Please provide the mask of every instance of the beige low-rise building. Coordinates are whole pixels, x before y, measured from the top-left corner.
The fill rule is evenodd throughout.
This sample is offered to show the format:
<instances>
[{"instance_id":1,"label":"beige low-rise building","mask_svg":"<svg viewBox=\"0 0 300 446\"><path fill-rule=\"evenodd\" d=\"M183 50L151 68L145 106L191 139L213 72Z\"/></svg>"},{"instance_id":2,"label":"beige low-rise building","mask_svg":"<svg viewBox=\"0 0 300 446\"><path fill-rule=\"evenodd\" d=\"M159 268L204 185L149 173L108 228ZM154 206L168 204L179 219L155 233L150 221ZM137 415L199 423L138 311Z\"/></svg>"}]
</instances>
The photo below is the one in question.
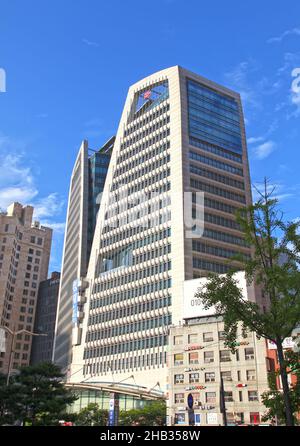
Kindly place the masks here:
<instances>
[{"instance_id":1,"label":"beige low-rise building","mask_svg":"<svg viewBox=\"0 0 300 446\"><path fill-rule=\"evenodd\" d=\"M33 214L34 208L30 206L23 206L19 203L14 203L4 212L0 212L0 333L1 337L0 360L0 372L7 373L11 361L11 371L15 371L18 367L28 365L30 360L32 337L28 332L16 333L22 330L33 332L39 283L47 278L52 236L52 229L43 226L38 222L33 221Z\"/></svg>"},{"instance_id":2,"label":"beige low-rise building","mask_svg":"<svg viewBox=\"0 0 300 446\"><path fill-rule=\"evenodd\" d=\"M210 315L184 320L183 325L171 327L170 333L168 363L169 369L168 420L170 425L189 425L188 400L190 393L193 398L193 407L196 425L204 426L223 425L224 421L220 404L221 398L221 376L223 380L227 424L260 424L265 408L261 401L261 394L268 389L265 339L258 339L254 333L248 333L244 339L239 326L236 350L234 354L224 343L224 323L221 316Z\"/></svg>"}]
</instances>

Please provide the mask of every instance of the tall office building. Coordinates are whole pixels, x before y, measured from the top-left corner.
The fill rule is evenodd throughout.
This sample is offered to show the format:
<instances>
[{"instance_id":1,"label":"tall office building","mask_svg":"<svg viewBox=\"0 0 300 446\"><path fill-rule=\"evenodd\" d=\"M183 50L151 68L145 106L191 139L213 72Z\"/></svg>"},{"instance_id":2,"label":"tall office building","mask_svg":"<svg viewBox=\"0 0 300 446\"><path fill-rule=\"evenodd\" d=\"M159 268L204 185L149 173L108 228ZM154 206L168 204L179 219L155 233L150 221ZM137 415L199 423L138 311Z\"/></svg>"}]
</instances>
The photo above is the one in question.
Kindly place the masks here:
<instances>
[{"instance_id":1,"label":"tall office building","mask_svg":"<svg viewBox=\"0 0 300 446\"><path fill-rule=\"evenodd\" d=\"M50 278L41 282L39 287L36 312L35 316L34 331L37 333L42 333L47 336L35 336L32 343L31 358L30 362L32 365L47 361L52 361L55 327L57 308L58 294L59 290L60 276L60 272L52 272Z\"/></svg>"},{"instance_id":2,"label":"tall office building","mask_svg":"<svg viewBox=\"0 0 300 446\"><path fill-rule=\"evenodd\" d=\"M0 326L9 328L13 333L22 330L33 332L39 282L47 278L52 236L52 229L40 225L40 223L32 220L34 208L30 206L23 206L19 203L14 203L4 212L0 213ZM5 351L0 352L0 370L3 374L8 372L10 359L12 372L19 367L29 364L32 344L32 335L25 333L16 334L12 345L13 335L6 333Z\"/></svg>"},{"instance_id":3,"label":"tall office building","mask_svg":"<svg viewBox=\"0 0 300 446\"><path fill-rule=\"evenodd\" d=\"M72 303L73 289L76 289L79 280L86 275L92 241L100 199L99 195L103 189L114 140L113 136L103 147L95 151L88 148L88 141L84 140L81 145L73 170L70 184L64 245L62 266L55 334L53 357L54 362L66 369L71 359L72 315Z\"/></svg>"},{"instance_id":4,"label":"tall office building","mask_svg":"<svg viewBox=\"0 0 300 446\"><path fill-rule=\"evenodd\" d=\"M250 182L242 106L239 94L180 67L174 66L151 75L130 87L118 129L100 207L85 284L74 292L73 353L70 381L88 380L114 382L127 380L152 388L158 381L162 387L166 384L168 328L172 324L178 324L182 318L184 281L206 275L211 272L224 273L229 269L228 260L237 253L249 254L249 250L234 217L235 210L251 203ZM201 214L204 221L204 233L201 229ZM190 219L199 215L197 220Z\"/></svg>"}]
</instances>

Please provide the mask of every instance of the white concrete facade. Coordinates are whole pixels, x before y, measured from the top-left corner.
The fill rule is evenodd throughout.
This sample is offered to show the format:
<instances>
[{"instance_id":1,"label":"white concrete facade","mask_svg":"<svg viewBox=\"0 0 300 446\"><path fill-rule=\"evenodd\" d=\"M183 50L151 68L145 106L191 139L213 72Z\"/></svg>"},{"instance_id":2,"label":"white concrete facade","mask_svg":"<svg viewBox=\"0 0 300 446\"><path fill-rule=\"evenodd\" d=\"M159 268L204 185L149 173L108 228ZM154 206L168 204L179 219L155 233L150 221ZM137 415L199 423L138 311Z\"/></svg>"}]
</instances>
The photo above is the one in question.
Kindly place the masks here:
<instances>
[{"instance_id":1,"label":"white concrete facade","mask_svg":"<svg viewBox=\"0 0 300 446\"><path fill-rule=\"evenodd\" d=\"M249 254L249 249L242 245L242 235L233 222L232 214L238 203L249 204L251 200L250 183L244 127L240 96L236 93L177 66L156 73L134 84L129 90L118 129L97 221L86 280L89 285L85 293L81 340L73 347L70 381L117 381L126 380L130 383L142 384L149 388L159 384L162 389L166 389L168 370L166 362L169 326L181 322L183 312L183 284L185 280L206 275L210 268L223 271L226 267L227 258L223 257L220 248L228 257L238 245L239 252ZM189 119L187 89L188 78L237 105L239 112L239 127L241 135L241 153L237 162L237 156L207 143L210 154L201 148L191 146L189 136ZM191 152L205 158L203 163L196 159L193 163L205 172L206 178L200 185L207 199L206 203L211 209L204 227L210 230L209 251L197 254L192 244L192 239L186 237L184 221L184 193L198 191L191 179L197 179L197 174L191 172ZM146 196L146 202L137 203L142 191ZM127 204L133 197L137 200L132 206ZM197 257L202 262L197 267ZM119 194L114 201L113 193ZM156 93L161 89L164 93Z\"/></svg>"}]
</instances>

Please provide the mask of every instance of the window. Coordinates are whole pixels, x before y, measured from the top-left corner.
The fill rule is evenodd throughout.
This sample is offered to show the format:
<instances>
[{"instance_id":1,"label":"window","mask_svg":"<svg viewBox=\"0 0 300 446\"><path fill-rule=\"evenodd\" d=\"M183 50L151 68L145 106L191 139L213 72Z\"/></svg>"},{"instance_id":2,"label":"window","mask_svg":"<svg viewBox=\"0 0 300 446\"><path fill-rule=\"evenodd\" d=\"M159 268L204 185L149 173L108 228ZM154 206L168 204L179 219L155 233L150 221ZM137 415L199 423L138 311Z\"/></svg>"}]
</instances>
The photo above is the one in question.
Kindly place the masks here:
<instances>
[{"instance_id":1,"label":"window","mask_svg":"<svg viewBox=\"0 0 300 446\"><path fill-rule=\"evenodd\" d=\"M193 398L194 402L194 403L198 403L199 401L201 404L200 400L200 393L198 392L194 392L196 393L192 393Z\"/></svg>"},{"instance_id":2,"label":"window","mask_svg":"<svg viewBox=\"0 0 300 446\"><path fill-rule=\"evenodd\" d=\"M180 384L184 383L184 374L175 374L174 377L174 384Z\"/></svg>"},{"instance_id":3,"label":"window","mask_svg":"<svg viewBox=\"0 0 300 446\"><path fill-rule=\"evenodd\" d=\"M179 345L183 344L183 336L174 336L174 345Z\"/></svg>"},{"instance_id":4,"label":"window","mask_svg":"<svg viewBox=\"0 0 300 446\"><path fill-rule=\"evenodd\" d=\"M185 414L183 413L175 413L175 424L185 424Z\"/></svg>"},{"instance_id":5,"label":"window","mask_svg":"<svg viewBox=\"0 0 300 446\"><path fill-rule=\"evenodd\" d=\"M247 369L246 374L247 381L255 381L256 379L256 371L254 370L248 370Z\"/></svg>"},{"instance_id":6,"label":"window","mask_svg":"<svg viewBox=\"0 0 300 446\"><path fill-rule=\"evenodd\" d=\"M189 376L189 383L199 383L199 373L191 373Z\"/></svg>"},{"instance_id":7,"label":"window","mask_svg":"<svg viewBox=\"0 0 300 446\"><path fill-rule=\"evenodd\" d=\"M206 373L205 374L205 382L215 382L215 372L208 372Z\"/></svg>"},{"instance_id":8,"label":"window","mask_svg":"<svg viewBox=\"0 0 300 446\"><path fill-rule=\"evenodd\" d=\"M203 341L205 342L209 342L213 341L213 332L205 332L207 333L203 333Z\"/></svg>"},{"instance_id":9,"label":"window","mask_svg":"<svg viewBox=\"0 0 300 446\"><path fill-rule=\"evenodd\" d=\"M227 265L225 265L213 262L210 262L199 258L193 257L193 267L199 269L208 271L212 271L221 274L223 274L229 271L230 267ZM206 237L205 231L202 237Z\"/></svg>"},{"instance_id":10,"label":"window","mask_svg":"<svg viewBox=\"0 0 300 446\"><path fill-rule=\"evenodd\" d=\"M220 353L220 361L222 362L226 362L231 361L231 355L229 350L221 350Z\"/></svg>"},{"instance_id":11,"label":"window","mask_svg":"<svg viewBox=\"0 0 300 446\"><path fill-rule=\"evenodd\" d=\"M175 354L174 357L174 364L175 366L179 365L183 365L183 354L181 353L177 354Z\"/></svg>"},{"instance_id":12,"label":"window","mask_svg":"<svg viewBox=\"0 0 300 446\"><path fill-rule=\"evenodd\" d=\"M241 133L239 121L239 110L237 100L226 96L193 80L187 80L189 130L189 136L200 141L204 141L213 146L217 146L221 148L237 154L241 154L242 150Z\"/></svg>"},{"instance_id":13,"label":"window","mask_svg":"<svg viewBox=\"0 0 300 446\"><path fill-rule=\"evenodd\" d=\"M197 352L193 352L189 354L189 364L199 364L199 353Z\"/></svg>"},{"instance_id":14,"label":"window","mask_svg":"<svg viewBox=\"0 0 300 446\"><path fill-rule=\"evenodd\" d=\"M249 402L259 401L258 400L258 395L257 391L248 391L248 398Z\"/></svg>"},{"instance_id":15,"label":"window","mask_svg":"<svg viewBox=\"0 0 300 446\"><path fill-rule=\"evenodd\" d=\"M254 358L254 349L252 348L245 348L245 360L253 360Z\"/></svg>"},{"instance_id":16,"label":"window","mask_svg":"<svg viewBox=\"0 0 300 446\"><path fill-rule=\"evenodd\" d=\"M236 175L243 176L243 171L242 169L214 159L208 157L190 150L189 154L189 158L193 160L198 161L203 164L205 164L212 167L223 170L226 172L232 173Z\"/></svg>"},{"instance_id":17,"label":"window","mask_svg":"<svg viewBox=\"0 0 300 446\"><path fill-rule=\"evenodd\" d=\"M221 374L222 379L223 377L223 381L232 381L232 378L231 371L222 371Z\"/></svg>"},{"instance_id":18,"label":"window","mask_svg":"<svg viewBox=\"0 0 300 446\"><path fill-rule=\"evenodd\" d=\"M175 394L175 404L185 403L184 402L184 393L179 393Z\"/></svg>"},{"instance_id":19,"label":"window","mask_svg":"<svg viewBox=\"0 0 300 446\"><path fill-rule=\"evenodd\" d=\"M206 399L206 403L213 404L217 403L216 402L216 392L207 392L205 393Z\"/></svg>"},{"instance_id":20,"label":"window","mask_svg":"<svg viewBox=\"0 0 300 446\"><path fill-rule=\"evenodd\" d=\"M227 412L227 422L231 424L239 425L244 424L244 413L231 412Z\"/></svg>"},{"instance_id":21,"label":"window","mask_svg":"<svg viewBox=\"0 0 300 446\"><path fill-rule=\"evenodd\" d=\"M233 392L231 391L225 391L224 394L224 398L225 402L231 402L235 401L233 399Z\"/></svg>"},{"instance_id":22,"label":"window","mask_svg":"<svg viewBox=\"0 0 300 446\"><path fill-rule=\"evenodd\" d=\"M212 351L207 351L209 352L204 352L204 363L210 363L214 362L214 352Z\"/></svg>"},{"instance_id":23,"label":"window","mask_svg":"<svg viewBox=\"0 0 300 446\"><path fill-rule=\"evenodd\" d=\"M198 339L198 335L196 334L190 334L188 337L188 343L190 343L188 344L197 343Z\"/></svg>"},{"instance_id":24,"label":"window","mask_svg":"<svg viewBox=\"0 0 300 446\"><path fill-rule=\"evenodd\" d=\"M35 243L35 237L33 236L31 236L30 241L31 243Z\"/></svg>"},{"instance_id":25,"label":"window","mask_svg":"<svg viewBox=\"0 0 300 446\"><path fill-rule=\"evenodd\" d=\"M226 338L226 334L225 331L220 331L219 330L218 335L219 340L224 340Z\"/></svg>"}]
</instances>

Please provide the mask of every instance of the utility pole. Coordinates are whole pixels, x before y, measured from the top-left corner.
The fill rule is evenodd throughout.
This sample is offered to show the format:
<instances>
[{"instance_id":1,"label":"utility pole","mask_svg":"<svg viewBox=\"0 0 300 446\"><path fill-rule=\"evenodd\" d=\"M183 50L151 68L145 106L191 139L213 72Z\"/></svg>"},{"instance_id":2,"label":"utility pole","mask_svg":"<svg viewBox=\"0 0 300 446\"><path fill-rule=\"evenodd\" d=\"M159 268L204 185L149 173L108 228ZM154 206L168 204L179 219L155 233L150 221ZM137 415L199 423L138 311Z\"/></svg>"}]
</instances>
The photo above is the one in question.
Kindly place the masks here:
<instances>
[{"instance_id":1,"label":"utility pole","mask_svg":"<svg viewBox=\"0 0 300 446\"><path fill-rule=\"evenodd\" d=\"M223 415L223 422L224 426L227 426L227 419L225 402L225 398L224 385L223 378L220 371L220 410Z\"/></svg>"},{"instance_id":2,"label":"utility pole","mask_svg":"<svg viewBox=\"0 0 300 446\"><path fill-rule=\"evenodd\" d=\"M6 384L8 387L11 373L13 355L14 351L15 339L18 334L20 334L24 333L33 336L47 336L47 334L31 332L25 329L20 330L16 331L9 328L5 326L0 326L1 329L5 330L8 334L12 336L12 340L11 342L9 356L9 360L7 376Z\"/></svg>"}]
</instances>

